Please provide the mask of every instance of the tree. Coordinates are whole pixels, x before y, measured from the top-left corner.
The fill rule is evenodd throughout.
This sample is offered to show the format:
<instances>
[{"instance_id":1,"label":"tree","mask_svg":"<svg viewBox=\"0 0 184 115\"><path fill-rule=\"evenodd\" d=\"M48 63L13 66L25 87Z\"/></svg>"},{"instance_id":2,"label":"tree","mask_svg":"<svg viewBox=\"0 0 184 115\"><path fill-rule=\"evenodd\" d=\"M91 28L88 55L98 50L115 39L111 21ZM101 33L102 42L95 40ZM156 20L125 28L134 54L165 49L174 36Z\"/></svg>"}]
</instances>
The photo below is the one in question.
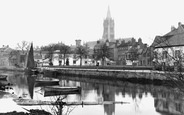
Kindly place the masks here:
<instances>
[{"instance_id":1,"label":"tree","mask_svg":"<svg viewBox=\"0 0 184 115\"><path fill-rule=\"evenodd\" d=\"M26 50L26 53L29 49L29 43L26 41L22 41L21 43L17 43L17 49L20 49L23 53L24 55Z\"/></svg>"},{"instance_id":2,"label":"tree","mask_svg":"<svg viewBox=\"0 0 184 115\"><path fill-rule=\"evenodd\" d=\"M49 58L50 61L52 61L54 51L57 49L56 46L56 44L50 44L47 46L43 46L41 47L41 51L47 51L48 52L45 58Z\"/></svg>"},{"instance_id":3,"label":"tree","mask_svg":"<svg viewBox=\"0 0 184 115\"><path fill-rule=\"evenodd\" d=\"M56 49L59 50L61 55L63 55L64 64L65 66L65 60L67 56L67 54L71 53L71 49L68 45L62 44L57 44L56 48L57 47Z\"/></svg>"},{"instance_id":4,"label":"tree","mask_svg":"<svg viewBox=\"0 0 184 115\"><path fill-rule=\"evenodd\" d=\"M82 58L83 58L88 55L88 50L87 45L81 46L83 45L80 45L76 47L75 52L76 56L80 59L80 66L82 66Z\"/></svg>"},{"instance_id":5,"label":"tree","mask_svg":"<svg viewBox=\"0 0 184 115\"><path fill-rule=\"evenodd\" d=\"M107 44L103 44L98 47L99 48L94 48L94 56L95 60L102 60L102 67L103 65L104 67L105 59L110 57L110 51L108 47L108 46L105 45Z\"/></svg>"}]
</instances>

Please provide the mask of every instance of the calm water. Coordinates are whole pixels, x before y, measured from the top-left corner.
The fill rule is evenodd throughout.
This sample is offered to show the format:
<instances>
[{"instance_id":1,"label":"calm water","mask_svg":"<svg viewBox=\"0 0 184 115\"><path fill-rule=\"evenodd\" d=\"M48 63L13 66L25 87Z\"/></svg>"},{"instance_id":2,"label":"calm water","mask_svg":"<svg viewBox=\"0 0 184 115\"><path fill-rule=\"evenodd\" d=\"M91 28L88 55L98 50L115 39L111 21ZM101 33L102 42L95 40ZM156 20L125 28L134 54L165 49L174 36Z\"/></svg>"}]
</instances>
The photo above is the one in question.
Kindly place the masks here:
<instances>
[{"instance_id":1,"label":"calm water","mask_svg":"<svg viewBox=\"0 0 184 115\"><path fill-rule=\"evenodd\" d=\"M54 113L58 111L57 106L24 106L24 107L16 105L11 99L19 97L28 99L32 98L36 100L40 100L55 101L58 97L63 98L65 102L81 101L88 102L116 101L120 101L129 102L129 104L122 104L100 105L68 106L64 106L63 110L63 114L76 115L109 115L158 115L184 115L184 95L179 89L170 87L162 86L144 85L131 83L120 81L96 80L84 78L76 78L59 76L60 82L59 81L60 86L80 86L82 89L80 94L75 94L64 96L65 95L56 96L52 96L44 97L44 91L43 89L44 85L40 85L36 84L35 80L35 76L30 76L23 73L14 73L0 72L8 75L8 81L0 81L1 86L9 86L5 90L7 93L0 91L0 113L14 111L14 110L19 111L26 111L22 108L30 109L34 108L43 109L50 112ZM11 83L12 85L10 86L6 83Z\"/></svg>"}]
</instances>

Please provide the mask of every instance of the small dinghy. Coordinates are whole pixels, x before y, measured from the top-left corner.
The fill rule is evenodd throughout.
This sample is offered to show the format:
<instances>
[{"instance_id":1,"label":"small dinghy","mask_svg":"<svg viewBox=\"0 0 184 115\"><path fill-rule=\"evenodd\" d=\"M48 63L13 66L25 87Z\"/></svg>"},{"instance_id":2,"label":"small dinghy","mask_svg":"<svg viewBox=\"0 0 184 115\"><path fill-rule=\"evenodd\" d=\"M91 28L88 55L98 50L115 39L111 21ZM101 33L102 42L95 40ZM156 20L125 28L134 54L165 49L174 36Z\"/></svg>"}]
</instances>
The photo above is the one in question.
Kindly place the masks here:
<instances>
[{"instance_id":1,"label":"small dinghy","mask_svg":"<svg viewBox=\"0 0 184 115\"><path fill-rule=\"evenodd\" d=\"M44 95L45 97L48 96L64 95L75 94L80 94L81 92L81 87L66 87L52 86L53 87L49 86L45 86L47 87L44 87L44 92L45 90Z\"/></svg>"},{"instance_id":2,"label":"small dinghy","mask_svg":"<svg viewBox=\"0 0 184 115\"><path fill-rule=\"evenodd\" d=\"M35 87L48 86L59 85L59 79L52 78L46 77L42 77L44 78L36 78L35 85Z\"/></svg>"}]
</instances>

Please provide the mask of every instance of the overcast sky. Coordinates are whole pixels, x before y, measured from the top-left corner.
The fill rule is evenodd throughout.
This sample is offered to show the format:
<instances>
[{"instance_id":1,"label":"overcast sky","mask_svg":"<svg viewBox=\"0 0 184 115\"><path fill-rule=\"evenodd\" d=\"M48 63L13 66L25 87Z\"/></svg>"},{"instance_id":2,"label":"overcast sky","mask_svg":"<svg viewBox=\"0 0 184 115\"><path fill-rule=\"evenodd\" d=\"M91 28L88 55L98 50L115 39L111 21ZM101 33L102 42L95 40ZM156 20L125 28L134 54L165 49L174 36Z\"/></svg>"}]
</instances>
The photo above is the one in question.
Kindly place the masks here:
<instances>
[{"instance_id":1,"label":"overcast sky","mask_svg":"<svg viewBox=\"0 0 184 115\"><path fill-rule=\"evenodd\" d=\"M115 22L115 38L126 38L133 37L137 39L142 38L145 43L151 44L153 40L156 35L163 35L170 31L172 25L178 28L178 22L184 23L184 0L0 0L0 47L3 45L8 45L14 49L17 45L17 44L24 40L24 41L33 42L35 46L47 45L50 43L64 42L66 45L75 44L75 39L80 39L84 42L91 41L95 41L102 38L103 30L103 20L106 18L108 5L110 8L111 15Z\"/></svg>"}]
</instances>

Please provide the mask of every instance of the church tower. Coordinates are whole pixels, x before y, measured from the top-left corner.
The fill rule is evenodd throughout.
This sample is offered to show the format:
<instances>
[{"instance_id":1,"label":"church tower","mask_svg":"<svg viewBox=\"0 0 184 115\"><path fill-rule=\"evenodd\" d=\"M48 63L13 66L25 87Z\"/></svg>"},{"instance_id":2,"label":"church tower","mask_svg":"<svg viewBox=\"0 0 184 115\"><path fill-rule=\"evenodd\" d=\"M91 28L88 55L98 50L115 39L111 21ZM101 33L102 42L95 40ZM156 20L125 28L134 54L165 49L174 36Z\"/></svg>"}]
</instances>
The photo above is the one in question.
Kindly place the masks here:
<instances>
[{"instance_id":1,"label":"church tower","mask_svg":"<svg viewBox=\"0 0 184 115\"><path fill-rule=\"evenodd\" d=\"M107 16L105 20L104 21L103 25L104 29L102 39L103 41L107 41L108 40L110 42L115 42L114 33L114 20L111 18L110 9L108 6Z\"/></svg>"}]
</instances>

